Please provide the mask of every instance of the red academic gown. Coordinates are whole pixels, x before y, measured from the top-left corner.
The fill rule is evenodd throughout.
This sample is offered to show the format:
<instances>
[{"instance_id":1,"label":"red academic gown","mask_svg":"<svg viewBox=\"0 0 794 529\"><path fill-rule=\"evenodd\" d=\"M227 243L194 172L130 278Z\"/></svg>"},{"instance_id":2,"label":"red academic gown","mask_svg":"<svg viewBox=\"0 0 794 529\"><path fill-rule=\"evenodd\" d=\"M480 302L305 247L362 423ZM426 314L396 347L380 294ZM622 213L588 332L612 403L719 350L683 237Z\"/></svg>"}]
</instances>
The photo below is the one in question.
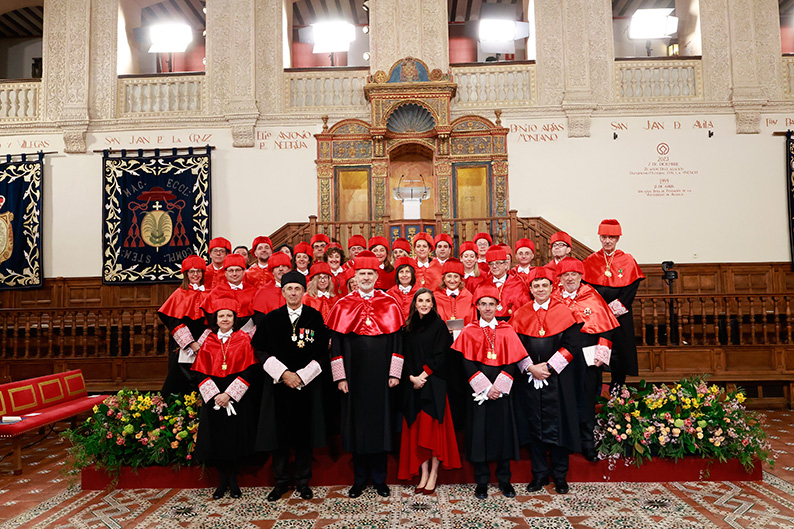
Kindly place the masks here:
<instances>
[{"instance_id":1,"label":"red academic gown","mask_svg":"<svg viewBox=\"0 0 794 529\"><path fill-rule=\"evenodd\" d=\"M521 377L521 385L517 397L517 413L521 443L541 443L565 447L573 451L581 450L577 406L577 396L580 390L576 387L574 371L568 364L573 360L571 341L575 320L570 310L557 300L549 299L548 310L540 309L536 312L533 304L528 304L518 310L510 320L510 324L515 330L534 364L546 363L559 351L567 362L567 366L558 373L550 366L551 375L545 380L549 383L538 390L526 377Z\"/></svg>"},{"instance_id":2,"label":"red academic gown","mask_svg":"<svg viewBox=\"0 0 794 529\"><path fill-rule=\"evenodd\" d=\"M508 274L518 278L523 282L526 288L527 292L529 292L530 283L529 278L530 274L518 271L518 264L510 270L509 269ZM530 269L531 271L531 266Z\"/></svg>"},{"instance_id":3,"label":"red academic gown","mask_svg":"<svg viewBox=\"0 0 794 529\"><path fill-rule=\"evenodd\" d=\"M257 263L255 263L245 271L245 281L258 290L270 281L274 281L274 277L271 271L266 267L262 267Z\"/></svg>"},{"instance_id":4,"label":"red academic gown","mask_svg":"<svg viewBox=\"0 0 794 529\"><path fill-rule=\"evenodd\" d=\"M275 281L271 281L257 291L252 301L252 309L254 313L254 323L258 325L261 321L262 317L269 312L286 304L286 301L283 295L281 287L277 286Z\"/></svg>"},{"instance_id":5,"label":"red academic gown","mask_svg":"<svg viewBox=\"0 0 794 529\"><path fill-rule=\"evenodd\" d=\"M207 327L205 315L201 309L201 305L207 295L206 291L193 290L191 286L186 289L180 287L173 292L157 312L163 324L167 327L178 348L169 352L168 373L160 394L166 396L173 393L183 395L195 391L196 387L189 375L190 364L179 364L179 350L187 348L193 342L200 342L201 338Z\"/></svg>"},{"instance_id":6,"label":"red academic gown","mask_svg":"<svg viewBox=\"0 0 794 529\"><path fill-rule=\"evenodd\" d=\"M210 314L214 311L213 307L215 299L227 298L236 300L238 306L237 315L237 323L241 326L247 322L245 321L253 316L253 311L251 303L257 290L244 281L241 284L243 289L232 289L229 283L224 276L224 280L211 290L205 299L201 306L205 313Z\"/></svg>"},{"instance_id":7,"label":"red academic gown","mask_svg":"<svg viewBox=\"0 0 794 529\"><path fill-rule=\"evenodd\" d=\"M204 281L206 289L211 290L218 285L222 283L226 279L225 275L225 271L222 269L216 270L211 262L207 267L205 272Z\"/></svg>"},{"instance_id":8,"label":"red academic gown","mask_svg":"<svg viewBox=\"0 0 794 529\"><path fill-rule=\"evenodd\" d=\"M378 277L374 288L384 291L388 291L391 287L395 285L395 270L387 271L381 268L377 269Z\"/></svg>"},{"instance_id":9,"label":"red academic gown","mask_svg":"<svg viewBox=\"0 0 794 529\"><path fill-rule=\"evenodd\" d=\"M306 293L303 298L302 303L317 310L321 313L324 321L327 321L328 317L333 306L340 297L341 296L327 297L316 297L312 296L308 293Z\"/></svg>"},{"instance_id":10,"label":"red academic gown","mask_svg":"<svg viewBox=\"0 0 794 529\"><path fill-rule=\"evenodd\" d=\"M610 276L607 276L607 260L602 249L589 256L583 261L585 272L582 280L594 287L608 305L616 300L626 308L627 313L617 317L619 327L613 331L612 338L613 346L610 367L613 373L624 375L638 375L638 365L632 305L640 283L645 277L638 265L632 256L618 249L609 262L609 270Z\"/></svg>"},{"instance_id":11,"label":"red academic gown","mask_svg":"<svg viewBox=\"0 0 794 529\"><path fill-rule=\"evenodd\" d=\"M408 294L404 294L400 291L399 286L395 284L394 286L389 289L386 293L398 302L402 310L403 317L407 319L409 315L411 303L416 292L420 287L415 284L409 292Z\"/></svg>"},{"instance_id":12,"label":"red academic gown","mask_svg":"<svg viewBox=\"0 0 794 529\"><path fill-rule=\"evenodd\" d=\"M531 300L528 289L522 280L514 276L507 274L506 279L501 288L496 287L500 292L500 301L497 310L496 317L502 319L508 319L521 307ZM483 279L482 284L493 284L493 276L489 274Z\"/></svg>"},{"instance_id":13,"label":"red academic gown","mask_svg":"<svg viewBox=\"0 0 794 529\"><path fill-rule=\"evenodd\" d=\"M415 270L416 278L416 286L419 288L427 288L434 291L441 284L442 267L436 260L432 260L427 267L416 266Z\"/></svg>"},{"instance_id":14,"label":"red academic gown","mask_svg":"<svg viewBox=\"0 0 794 529\"><path fill-rule=\"evenodd\" d=\"M258 380L257 376L261 370L250 342L250 336L242 331L235 331L224 345L215 332L209 335L199 351L192 368L198 377L200 391L205 402L200 413L199 427L197 435L196 456L198 460L213 463L220 461L237 460L252 453L256 426L256 400L249 387ZM231 396L236 415L228 415L226 409L215 410L213 396L224 391ZM226 352L224 369L224 351Z\"/></svg>"},{"instance_id":15,"label":"red academic gown","mask_svg":"<svg viewBox=\"0 0 794 529\"><path fill-rule=\"evenodd\" d=\"M482 273L480 276L472 276L463 279L466 289L473 294L476 292L477 287L481 284L485 277Z\"/></svg>"},{"instance_id":16,"label":"red academic gown","mask_svg":"<svg viewBox=\"0 0 794 529\"><path fill-rule=\"evenodd\" d=\"M403 393L403 424L400 451L398 479L408 479L418 474L421 464L432 457L436 457L445 469L461 468L461 462L447 395L447 356L452 340L444 321L431 311L423 317L416 313L413 321L403 333L403 347L405 358L401 385ZM409 376L420 376L424 371L428 376L425 383L419 390L414 388Z\"/></svg>"},{"instance_id":17,"label":"red academic gown","mask_svg":"<svg viewBox=\"0 0 794 529\"><path fill-rule=\"evenodd\" d=\"M464 373L473 392L480 393L492 384L507 394L495 400L487 400L481 405L468 398L467 405L465 436L465 448L467 459L475 463L519 458L519 446L517 434L512 386L514 381L519 374L518 363L526 357L526 352L514 330L507 323L499 321L495 330L481 328L478 320L467 325L452 345L452 349L461 353ZM494 343L493 358L489 358L491 339Z\"/></svg>"},{"instance_id":18,"label":"red academic gown","mask_svg":"<svg viewBox=\"0 0 794 529\"><path fill-rule=\"evenodd\" d=\"M444 321L455 319L464 319L464 325L471 323L476 317L476 310L474 306L472 293L465 288L459 288L459 293L457 297L453 298L447 295L446 288L440 288L435 291L435 296L438 313Z\"/></svg>"},{"instance_id":19,"label":"red academic gown","mask_svg":"<svg viewBox=\"0 0 794 529\"><path fill-rule=\"evenodd\" d=\"M331 369L334 382L347 380L349 392L341 395L341 428L343 449L356 454L378 454L392 450L393 426L392 400L398 395L387 386L390 377L401 378L403 361L401 329L405 321L400 306L392 297L381 291L374 289L370 298L364 299L357 290L341 298L332 308L327 324L331 331Z\"/></svg>"}]
</instances>

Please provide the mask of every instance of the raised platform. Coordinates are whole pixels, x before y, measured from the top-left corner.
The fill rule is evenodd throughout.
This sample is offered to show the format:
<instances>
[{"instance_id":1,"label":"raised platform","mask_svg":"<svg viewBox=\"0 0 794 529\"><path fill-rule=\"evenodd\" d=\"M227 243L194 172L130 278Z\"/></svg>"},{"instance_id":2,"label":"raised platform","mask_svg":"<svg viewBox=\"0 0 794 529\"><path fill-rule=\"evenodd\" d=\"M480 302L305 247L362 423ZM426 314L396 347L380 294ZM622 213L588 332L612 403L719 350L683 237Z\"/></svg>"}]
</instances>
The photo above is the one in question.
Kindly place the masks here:
<instances>
[{"instance_id":1,"label":"raised platform","mask_svg":"<svg viewBox=\"0 0 794 529\"><path fill-rule=\"evenodd\" d=\"M588 462L580 454L573 454L570 459L569 482L675 482L698 481L762 481L762 465L756 464L752 472L748 473L738 461L730 461L726 463L698 458L688 458L677 463L671 460L656 460L638 467L631 465L626 467L621 460L610 470L608 461ZM175 488L182 489L214 487L218 479L215 469L196 466L177 470L160 467L146 467L136 471L127 468L123 469L115 488L125 489L140 488ZM350 454L344 453L334 458L325 450L316 450L311 485L326 486L352 484L353 470ZM240 471L239 482L242 487L273 486L274 482L269 459L244 466ZM82 490L100 490L110 487L112 480L106 473L89 467L81 473ZM474 473L470 464L464 461L462 470L442 470L439 475L439 484L474 483ZM522 483L532 481L531 466L528 453L522 449L522 460L511 464L513 482ZM391 484L411 484L407 481L397 480L397 458L389 455L389 469L387 481Z\"/></svg>"}]
</instances>

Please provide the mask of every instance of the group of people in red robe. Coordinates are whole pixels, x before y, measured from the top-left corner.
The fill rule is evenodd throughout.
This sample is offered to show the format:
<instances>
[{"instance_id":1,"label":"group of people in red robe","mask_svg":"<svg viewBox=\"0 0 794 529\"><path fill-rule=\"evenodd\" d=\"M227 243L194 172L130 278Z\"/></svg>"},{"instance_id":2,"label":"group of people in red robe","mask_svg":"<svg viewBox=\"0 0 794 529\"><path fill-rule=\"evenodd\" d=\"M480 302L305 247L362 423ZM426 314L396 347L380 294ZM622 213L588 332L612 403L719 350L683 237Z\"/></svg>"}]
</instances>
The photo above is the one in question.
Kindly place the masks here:
<instances>
[{"instance_id":1,"label":"group of people in red robe","mask_svg":"<svg viewBox=\"0 0 794 529\"><path fill-rule=\"evenodd\" d=\"M267 498L275 502L287 492L292 478L300 498L310 498L312 448L323 445L328 435L341 432L342 447L353 455L354 482L348 493L352 499L361 495L370 479L379 495L390 496L386 482L387 454L399 446L398 479L418 478L415 493L434 494L440 468L461 468L457 437L463 437L464 453L475 469L475 497L487 498L491 463L495 463L498 488L508 498L517 494L511 483L510 461L517 459L520 445L530 448L533 478L527 490L538 491L552 479L556 492L566 494L569 453L580 452L590 461L598 459L594 442L595 401L602 388L602 371L609 368L613 387L623 385L626 375L638 374L631 305L643 275L633 257L615 248L623 230L615 219L606 219L598 227L602 248L581 262L571 256L572 237L561 231L551 237L552 262L534 267L535 247L530 239L519 239L514 248L494 242L487 232L459 245L459 258L453 257L454 241L449 234L417 233L412 240L351 236L346 250L321 233L292 248L274 252L269 237L256 237L248 257L232 252L228 239L211 239L209 265L196 255L183 261L184 281L158 311L176 343L162 392L167 395L199 390L204 400L197 444L197 458L217 466L221 480L213 498L242 495L235 476L241 459L259 450L272 453L276 485ZM292 452L295 460L293 477L288 463Z\"/></svg>"}]
</instances>

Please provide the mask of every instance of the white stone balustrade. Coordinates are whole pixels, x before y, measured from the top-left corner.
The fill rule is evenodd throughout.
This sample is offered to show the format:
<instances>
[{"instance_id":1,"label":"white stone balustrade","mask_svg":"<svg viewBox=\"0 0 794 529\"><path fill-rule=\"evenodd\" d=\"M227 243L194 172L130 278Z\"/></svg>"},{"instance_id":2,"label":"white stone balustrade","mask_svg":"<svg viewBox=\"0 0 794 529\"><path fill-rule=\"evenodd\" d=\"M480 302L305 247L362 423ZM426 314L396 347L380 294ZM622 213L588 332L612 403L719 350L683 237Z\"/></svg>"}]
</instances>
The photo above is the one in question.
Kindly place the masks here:
<instances>
[{"instance_id":1,"label":"white stone balustrade","mask_svg":"<svg viewBox=\"0 0 794 529\"><path fill-rule=\"evenodd\" d=\"M119 117L153 117L166 115L183 114L199 115L204 113L205 106L203 101L204 93L204 75L177 76L163 75L161 76L133 77L122 77L118 79L118 90L119 100L118 109Z\"/></svg>"},{"instance_id":2,"label":"white stone balustrade","mask_svg":"<svg viewBox=\"0 0 794 529\"><path fill-rule=\"evenodd\" d=\"M672 59L647 61L638 60L620 61L615 61L616 88L619 101L652 102L669 102L699 100L703 100L703 91L702 68L700 59Z\"/></svg>"},{"instance_id":3,"label":"white stone balustrade","mask_svg":"<svg viewBox=\"0 0 794 529\"><path fill-rule=\"evenodd\" d=\"M37 81L33 82L6 82L0 83L0 121L6 122L13 121L33 121L39 119L39 107L40 83Z\"/></svg>"},{"instance_id":4,"label":"white stone balustrade","mask_svg":"<svg viewBox=\"0 0 794 529\"><path fill-rule=\"evenodd\" d=\"M368 105L364 93L364 88L369 72L369 68L356 69L312 71L294 70L284 72L286 103L286 107L288 111L314 110L324 108L343 108L362 111L368 111Z\"/></svg>"},{"instance_id":5,"label":"white stone balustrade","mask_svg":"<svg viewBox=\"0 0 794 529\"><path fill-rule=\"evenodd\" d=\"M488 64L473 66L452 66L453 81L457 82L457 93L452 102L453 108L492 108L496 104L504 107L533 105L536 101L535 72L535 64L529 63L506 63L504 64Z\"/></svg>"}]
</instances>

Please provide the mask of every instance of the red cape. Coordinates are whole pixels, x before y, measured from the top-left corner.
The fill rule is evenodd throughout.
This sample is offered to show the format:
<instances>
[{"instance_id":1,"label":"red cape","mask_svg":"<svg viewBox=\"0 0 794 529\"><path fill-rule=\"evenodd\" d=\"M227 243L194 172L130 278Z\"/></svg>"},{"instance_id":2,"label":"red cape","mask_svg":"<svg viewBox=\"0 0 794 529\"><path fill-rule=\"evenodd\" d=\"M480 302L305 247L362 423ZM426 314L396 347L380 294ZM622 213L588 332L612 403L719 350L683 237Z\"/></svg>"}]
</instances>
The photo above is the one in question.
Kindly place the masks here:
<instances>
[{"instance_id":1,"label":"red cape","mask_svg":"<svg viewBox=\"0 0 794 529\"><path fill-rule=\"evenodd\" d=\"M436 299L437 309L440 317L445 321L453 319L463 319L465 324L471 323L476 318L476 312L473 302L473 294L464 288L460 288L458 297L454 299L446 295L446 288L443 289L437 289L434 294Z\"/></svg>"},{"instance_id":2,"label":"red cape","mask_svg":"<svg viewBox=\"0 0 794 529\"><path fill-rule=\"evenodd\" d=\"M388 272L383 269L377 269L378 278L376 282L375 288L385 291L389 290L391 287L395 285L395 274L394 270Z\"/></svg>"},{"instance_id":3,"label":"red cape","mask_svg":"<svg viewBox=\"0 0 794 529\"><path fill-rule=\"evenodd\" d=\"M277 287L274 281L268 283L258 290L252 300L252 310L265 314L286 304L281 288Z\"/></svg>"},{"instance_id":4,"label":"red cape","mask_svg":"<svg viewBox=\"0 0 794 529\"><path fill-rule=\"evenodd\" d=\"M605 275L606 267L606 263L603 249L588 256L583 262L585 273L582 279L587 283L604 286L613 287L624 287L629 285L640 279L644 279L645 277L640 268L632 256L619 249L615 251L614 257L610 262L610 266L611 278Z\"/></svg>"},{"instance_id":5,"label":"red cape","mask_svg":"<svg viewBox=\"0 0 794 529\"><path fill-rule=\"evenodd\" d=\"M508 323L514 328L517 333L533 337L540 338L549 337L561 333L576 323L571 311L562 303L554 299L550 299L549 306L544 318L543 314L539 313L534 310L534 303L529 303L517 310ZM541 337L540 332L541 326L545 332Z\"/></svg>"},{"instance_id":6,"label":"red cape","mask_svg":"<svg viewBox=\"0 0 794 529\"><path fill-rule=\"evenodd\" d=\"M496 328L495 351L496 359L490 359L486 356L490 347L483 331L479 325L479 320L467 325L452 345L452 349L460 352L465 359L490 366L502 366L517 363L528 355L526 350L514 330L505 322L499 321Z\"/></svg>"},{"instance_id":7,"label":"red cape","mask_svg":"<svg viewBox=\"0 0 794 529\"><path fill-rule=\"evenodd\" d=\"M442 270L442 266L437 260L432 260L427 268L417 266L415 270L416 280L415 284L419 288L423 287L432 290L438 288L441 282Z\"/></svg>"},{"instance_id":8,"label":"red cape","mask_svg":"<svg viewBox=\"0 0 794 529\"><path fill-rule=\"evenodd\" d=\"M187 318L193 320L202 320L204 316L201 305L208 293L205 291L198 291L194 290L190 287L186 289L180 287L175 290L163 304L158 311L164 315L178 319Z\"/></svg>"},{"instance_id":9,"label":"red cape","mask_svg":"<svg viewBox=\"0 0 794 529\"><path fill-rule=\"evenodd\" d=\"M257 290L244 281L242 282L243 290L232 290L224 275L223 281L210 291L201 306L204 311L208 313L213 312L213 303L215 299L224 298L228 298L235 299L238 304L237 316L243 318L250 317L253 313L251 306L251 302Z\"/></svg>"},{"instance_id":10,"label":"red cape","mask_svg":"<svg viewBox=\"0 0 794 529\"><path fill-rule=\"evenodd\" d=\"M226 279L224 269L218 270L214 270L212 263L207 265L204 278L205 289L211 290L219 284Z\"/></svg>"},{"instance_id":11,"label":"red cape","mask_svg":"<svg viewBox=\"0 0 794 529\"><path fill-rule=\"evenodd\" d=\"M215 333L210 334L202 345L191 369L209 376L224 377L234 373L239 373L257 362L250 340L249 335L242 331L235 331L224 345ZM227 353L226 358L227 370L222 370L223 358L223 346Z\"/></svg>"},{"instance_id":12,"label":"red cape","mask_svg":"<svg viewBox=\"0 0 794 529\"><path fill-rule=\"evenodd\" d=\"M415 284L408 294L403 294L399 289L399 285L393 285L386 293L393 298L400 304L404 318L407 319L410 311L410 306L414 296L419 287Z\"/></svg>"},{"instance_id":13,"label":"red cape","mask_svg":"<svg viewBox=\"0 0 794 529\"><path fill-rule=\"evenodd\" d=\"M496 312L496 317L512 317L520 307L531 301L528 289L524 282L513 275L507 274L506 279L501 288L499 304L503 309ZM481 285L493 284L493 275L489 274L483 279Z\"/></svg>"},{"instance_id":14,"label":"red cape","mask_svg":"<svg viewBox=\"0 0 794 529\"><path fill-rule=\"evenodd\" d=\"M321 297L314 297L306 293L302 299L302 303L319 311L322 315L324 321L327 321L329 315L332 308L340 297L336 296L329 298Z\"/></svg>"},{"instance_id":15,"label":"red cape","mask_svg":"<svg viewBox=\"0 0 794 529\"><path fill-rule=\"evenodd\" d=\"M271 271L267 268L261 268L258 264L254 264L245 271L245 281L249 284L257 289L262 287L269 282L274 281L274 277Z\"/></svg>"},{"instance_id":16,"label":"red cape","mask_svg":"<svg viewBox=\"0 0 794 529\"><path fill-rule=\"evenodd\" d=\"M374 290L372 297L366 300L361 297L358 290L343 297L334 305L328 318L327 324L329 328L343 334L354 333L358 335L373 336L397 332L404 324L405 319L399 303L393 298L382 291Z\"/></svg>"},{"instance_id":17,"label":"red cape","mask_svg":"<svg viewBox=\"0 0 794 529\"><path fill-rule=\"evenodd\" d=\"M619 324L613 313L604 300L592 286L583 283L578 290L575 299L562 297L563 288L555 288L552 294L552 298L562 303L570 309L577 323L585 323L580 332L591 334L599 334L617 328Z\"/></svg>"}]
</instances>

